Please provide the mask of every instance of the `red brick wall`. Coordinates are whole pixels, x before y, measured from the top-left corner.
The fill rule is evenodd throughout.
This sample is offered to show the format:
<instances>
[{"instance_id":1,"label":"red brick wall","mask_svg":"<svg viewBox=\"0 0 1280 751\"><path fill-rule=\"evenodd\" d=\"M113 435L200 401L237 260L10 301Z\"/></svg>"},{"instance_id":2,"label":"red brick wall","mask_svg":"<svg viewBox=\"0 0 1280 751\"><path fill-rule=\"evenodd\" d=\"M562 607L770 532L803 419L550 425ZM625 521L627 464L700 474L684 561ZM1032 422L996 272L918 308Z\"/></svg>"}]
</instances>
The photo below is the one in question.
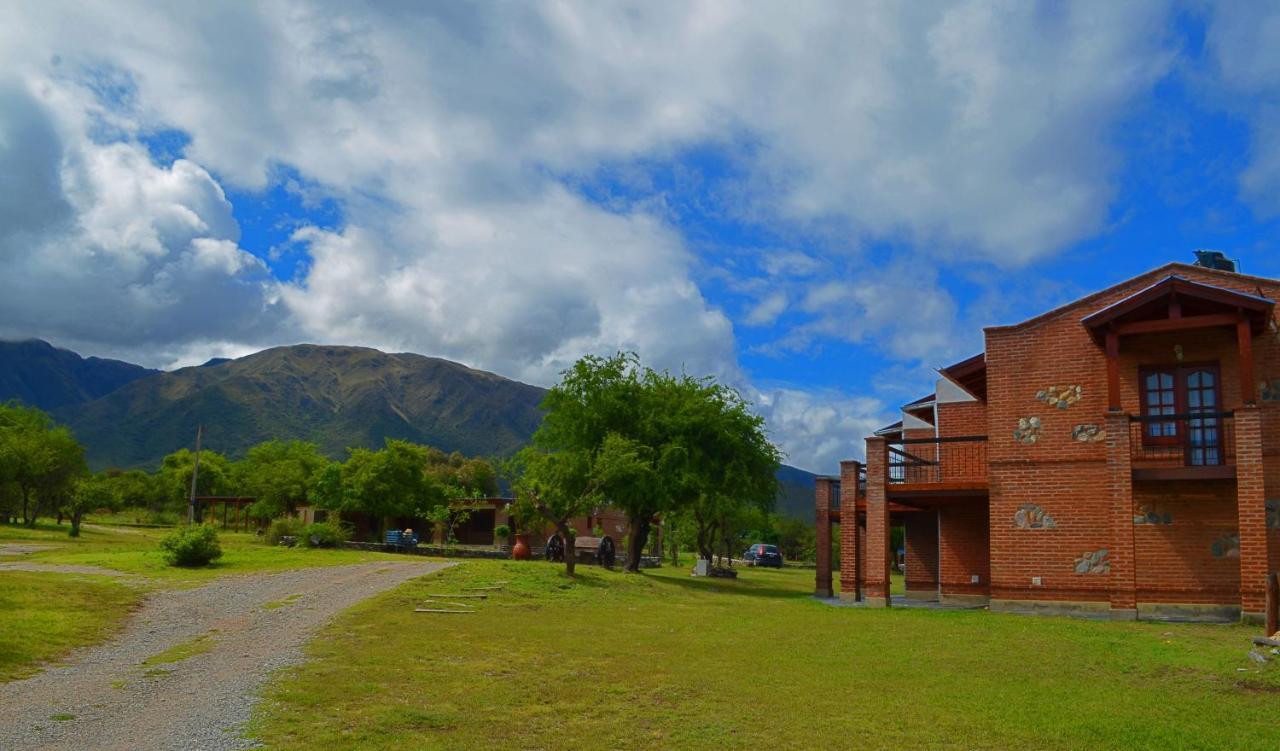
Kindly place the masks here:
<instances>
[{"instance_id":1,"label":"red brick wall","mask_svg":"<svg viewBox=\"0 0 1280 751\"><path fill-rule=\"evenodd\" d=\"M904 514L902 517L905 528L905 587L907 591L936 593L938 581L938 522L936 514L930 511L922 511L917 513Z\"/></svg>"},{"instance_id":2,"label":"red brick wall","mask_svg":"<svg viewBox=\"0 0 1280 751\"><path fill-rule=\"evenodd\" d=\"M939 551L939 575L942 595L987 595L990 590L990 543L988 533L987 504L974 500L945 506L940 509L938 522L941 532ZM978 575L978 582L974 583L970 580L973 575Z\"/></svg>"},{"instance_id":3,"label":"red brick wall","mask_svg":"<svg viewBox=\"0 0 1280 751\"><path fill-rule=\"evenodd\" d=\"M937 406L939 427L939 435L943 437L985 435L987 430L986 404L981 402L957 402L953 403L942 403Z\"/></svg>"},{"instance_id":4,"label":"red brick wall","mask_svg":"<svg viewBox=\"0 0 1280 751\"><path fill-rule=\"evenodd\" d=\"M1114 547L1108 503L1105 441L1079 442L1071 436L1074 425L1103 425L1107 402L1105 354L1079 322L1082 318L1164 278L1169 269L1141 276L1125 285L1016 327L986 329L988 401L986 407L989 463L992 596L1000 598L1107 600L1110 574L1075 574L1075 560L1084 553ZM1216 560L1210 555L1193 523L1227 524L1224 508L1232 507L1236 486L1212 508L1201 509L1181 499L1187 493L1205 493L1203 480L1183 484L1201 486L1178 494L1179 488L1135 488L1135 495L1146 500L1159 493L1181 507L1188 526L1181 529L1178 514L1171 529L1135 528L1135 568L1139 599L1161 597L1163 602L1228 602L1233 568L1238 581L1238 559ZM1234 331L1208 329L1123 339L1121 350L1121 399L1124 412L1139 412L1138 370L1141 365L1176 363L1174 345L1181 345L1185 364L1215 360L1221 367L1223 408L1236 409L1242 402ZM1263 464L1268 498L1280 498L1280 403L1261 404ZM1280 283L1180 266L1172 271L1190 279L1280 300ZM1280 378L1280 337L1270 331L1254 338L1255 371L1258 382ZM1016 529L1013 519L1022 504L1037 504L1054 519L1057 529ZM1063 410L1035 398L1040 389L1080 384L1083 398ZM1017 442L1012 435L1020 417L1040 418L1039 438L1031 444ZM1280 567L1280 532L1268 530L1270 567ZM1191 547L1179 554L1172 552L1180 540ZM1043 587L1031 587L1031 576L1042 576Z\"/></svg>"},{"instance_id":5,"label":"red brick wall","mask_svg":"<svg viewBox=\"0 0 1280 751\"><path fill-rule=\"evenodd\" d=\"M1237 527L1234 483L1228 481L1188 483L1139 483L1134 486L1134 515L1151 513L1160 523L1135 524L1134 537L1137 598L1139 603L1193 603L1238 605L1240 601L1240 573L1238 556L1213 556L1214 541L1235 533Z\"/></svg>"}]
</instances>

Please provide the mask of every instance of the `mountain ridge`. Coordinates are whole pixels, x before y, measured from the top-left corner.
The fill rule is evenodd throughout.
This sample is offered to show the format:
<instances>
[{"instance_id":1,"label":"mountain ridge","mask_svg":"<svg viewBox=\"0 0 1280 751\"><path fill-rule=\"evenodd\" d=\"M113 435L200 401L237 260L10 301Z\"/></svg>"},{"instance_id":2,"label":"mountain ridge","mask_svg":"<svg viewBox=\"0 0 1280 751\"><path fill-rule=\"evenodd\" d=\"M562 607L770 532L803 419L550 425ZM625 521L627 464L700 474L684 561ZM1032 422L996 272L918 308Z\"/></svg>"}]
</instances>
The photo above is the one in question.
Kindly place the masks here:
<instances>
[{"instance_id":1,"label":"mountain ridge","mask_svg":"<svg viewBox=\"0 0 1280 751\"><path fill-rule=\"evenodd\" d=\"M30 382L79 383L73 375L88 362L121 382L100 394L112 381L101 375L92 389L59 387L53 407L36 403L69 427L84 446L91 468L155 468L165 454L193 444L196 424L204 425L204 446L238 459L251 445L273 438L314 441L326 455L341 459L348 447L381 445L386 438L400 438L474 456L506 456L526 444L542 419L540 403L547 390L448 360L414 353L388 353L367 347L315 344L277 346L235 359L214 358L202 364L162 372L118 361L85 358L38 340L27 340L25 348L0 346L0 373L21 372L24 378L0 379L0 400L25 397ZM813 474L785 465L779 471L778 511L812 519Z\"/></svg>"}]
</instances>

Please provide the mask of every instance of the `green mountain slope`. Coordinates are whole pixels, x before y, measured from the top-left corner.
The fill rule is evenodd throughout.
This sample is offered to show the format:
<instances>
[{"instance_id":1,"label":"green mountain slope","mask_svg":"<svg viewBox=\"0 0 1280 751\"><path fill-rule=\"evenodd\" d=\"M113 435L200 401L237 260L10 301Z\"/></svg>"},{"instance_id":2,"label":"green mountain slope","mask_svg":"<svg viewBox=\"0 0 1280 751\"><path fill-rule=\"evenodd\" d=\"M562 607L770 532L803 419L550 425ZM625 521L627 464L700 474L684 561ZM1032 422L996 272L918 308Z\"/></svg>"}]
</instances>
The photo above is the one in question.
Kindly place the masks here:
<instances>
[{"instance_id":1,"label":"green mountain slope","mask_svg":"<svg viewBox=\"0 0 1280 751\"><path fill-rule=\"evenodd\" d=\"M243 358L161 373L129 384L97 401L55 409L55 418L69 425L86 447L91 466L154 467L166 453L193 443L196 424L205 425L205 446L238 457L251 445L273 438L310 440L331 456L342 456L348 446L380 446L386 437L406 439L470 455L507 454L526 442L542 418L538 406L544 390L444 360L411 354L391 354L359 347L301 345L269 349Z\"/></svg>"},{"instance_id":2,"label":"green mountain slope","mask_svg":"<svg viewBox=\"0 0 1280 751\"><path fill-rule=\"evenodd\" d=\"M445 360L412 354L391 354L360 347L301 345L274 348L234 360L216 359L199 366L164 373L116 361L85 358L34 339L28 342L0 343L0 401L14 398L50 410L56 419L70 426L84 446L91 467L155 468L165 454L193 444L196 424L205 425L205 446L237 458L256 443L273 438L312 440L326 453L338 459L352 446L380 446L386 437L403 438L449 451L482 456L510 454L527 442L541 420L539 405L545 390ZM813 519L814 474L784 465L779 471L778 512Z\"/></svg>"},{"instance_id":3,"label":"green mountain slope","mask_svg":"<svg viewBox=\"0 0 1280 751\"><path fill-rule=\"evenodd\" d=\"M0 341L0 401L14 399L45 410L50 410L66 405L83 403L104 396L133 381L160 372L121 361L93 357L85 358L71 351L57 348L44 341L32 339L21 341Z\"/></svg>"}]
</instances>

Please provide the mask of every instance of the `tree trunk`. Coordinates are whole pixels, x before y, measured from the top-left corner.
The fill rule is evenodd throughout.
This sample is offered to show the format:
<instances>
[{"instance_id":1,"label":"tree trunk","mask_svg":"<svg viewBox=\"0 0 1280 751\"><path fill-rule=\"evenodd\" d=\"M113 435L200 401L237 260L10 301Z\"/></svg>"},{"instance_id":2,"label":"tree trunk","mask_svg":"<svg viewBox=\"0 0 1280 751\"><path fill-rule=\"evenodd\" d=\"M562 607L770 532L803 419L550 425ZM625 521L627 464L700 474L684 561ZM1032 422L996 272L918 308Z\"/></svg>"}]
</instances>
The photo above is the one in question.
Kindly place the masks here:
<instances>
[{"instance_id":1,"label":"tree trunk","mask_svg":"<svg viewBox=\"0 0 1280 751\"><path fill-rule=\"evenodd\" d=\"M640 560L646 545L651 522L651 516L643 516L639 518L633 518L629 521L631 526L628 544L626 571L632 573L639 573Z\"/></svg>"},{"instance_id":2,"label":"tree trunk","mask_svg":"<svg viewBox=\"0 0 1280 751\"><path fill-rule=\"evenodd\" d=\"M70 517L71 527L69 532L69 536L74 538L80 536L80 526L83 513L78 510L73 512Z\"/></svg>"},{"instance_id":3,"label":"tree trunk","mask_svg":"<svg viewBox=\"0 0 1280 751\"><path fill-rule=\"evenodd\" d=\"M24 525L29 526L34 526L34 522L31 518L29 511L29 489L23 485L22 490L23 501L22 506L22 520Z\"/></svg>"},{"instance_id":4,"label":"tree trunk","mask_svg":"<svg viewBox=\"0 0 1280 751\"><path fill-rule=\"evenodd\" d=\"M566 523L557 523L557 529L564 543L564 551L565 573L572 578L575 574L576 557L575 542L575 538L572 534L572 531Z\"/></svg>"}]
</instances>

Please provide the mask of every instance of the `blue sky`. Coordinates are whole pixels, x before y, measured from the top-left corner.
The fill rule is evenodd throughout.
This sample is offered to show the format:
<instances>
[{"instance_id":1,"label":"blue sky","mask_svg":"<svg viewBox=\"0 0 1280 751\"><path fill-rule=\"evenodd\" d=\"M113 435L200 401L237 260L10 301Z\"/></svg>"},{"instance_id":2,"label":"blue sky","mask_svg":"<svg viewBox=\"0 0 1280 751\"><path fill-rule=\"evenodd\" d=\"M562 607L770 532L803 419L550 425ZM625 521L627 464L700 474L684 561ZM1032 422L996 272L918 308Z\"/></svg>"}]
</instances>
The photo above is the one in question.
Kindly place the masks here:
<instances>
[{"instance_id":1,"label":"blue sky","mask_svg":"<svg viewBox=\"0 0 1280 751\"><path fill-rule=\"evenodd\" d=\"M169 368L297 341L323 341L442 356L542 385L580 354L630 348L656 366L719 376L754 400L794 465L823 472L860 451L858 439L932 386L932 370L981 349L981 326L1015 321L1202 248L1222 249L1249 273L1280 277L1280 55L1280 12L1208 3L806 3L793 10L747 3L459 4L355 9L316 2L209 8L121 3L106 11L24 4L0 37L0 142L0 287L0 337L39 336L78 351Z\"/></svg>"}]
</instances>

